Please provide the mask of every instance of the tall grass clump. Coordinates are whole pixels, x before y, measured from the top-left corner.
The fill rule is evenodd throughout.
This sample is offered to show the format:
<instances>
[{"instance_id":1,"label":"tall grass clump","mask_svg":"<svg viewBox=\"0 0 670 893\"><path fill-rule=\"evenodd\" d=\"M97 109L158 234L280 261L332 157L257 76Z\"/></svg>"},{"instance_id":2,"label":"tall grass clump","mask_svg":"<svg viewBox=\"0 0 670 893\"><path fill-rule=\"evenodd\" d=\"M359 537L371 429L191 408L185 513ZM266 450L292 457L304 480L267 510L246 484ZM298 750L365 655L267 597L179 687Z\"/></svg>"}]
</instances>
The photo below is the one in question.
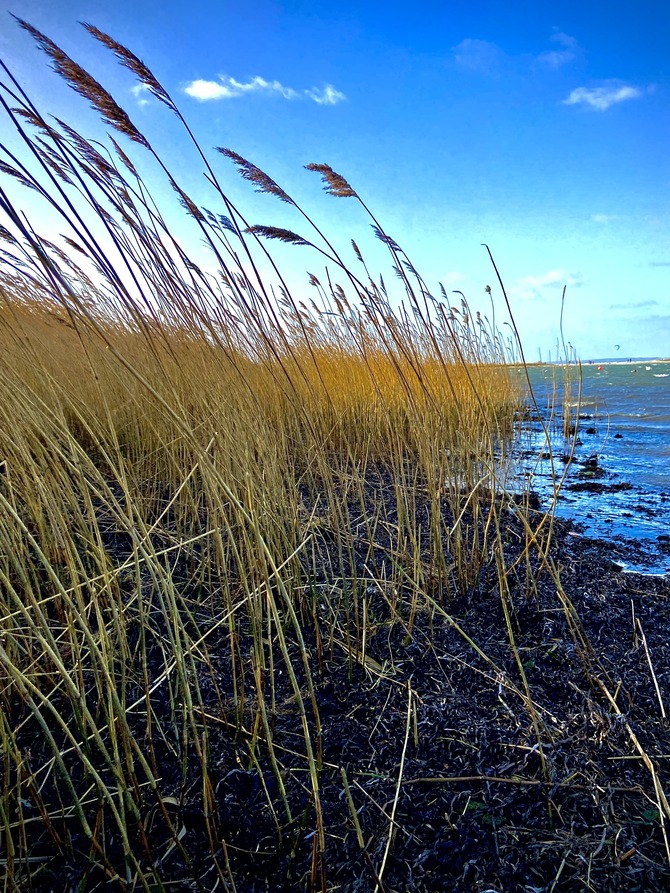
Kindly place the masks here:
<instances>
[{"instance_id":1,"label":"tall grass clump","mask_svg":"<svg viewBox=\"0 0 670 893\"><path fill-rule=\"evenodd\" d=\"M229 149L216 162L205 157L173 100L142 61L103 33L86 25L182 124L211 186L213 210L199 207L110 93L48 38L21 21L65 81L97 110L112 131L105 145L87 139L65 122L44 116L5 67L0 100L21 152L2 146L0 318L0 670L2 769L0 825L8 890L47 889L61 870L80 891L111 883L125 889L164 890L180 879L198 889L234 889L249 855L231 829L237 820L227 812L233 786L256 785L263 852L284 852L296 886L326 889L328 820L319 801L324 762L317 680L336 656L370 672L386 672L367 653L370 639L386 626L403 623L409 637L418 612L443 612L459 593L475 597L485 573L504 573L497 463L510 444L519 395L508 374L503 340L481 315L434 294L347 181L324 163L307 165L333 197L357 201L389 253L394 287L371 275L357 243L346 260L318 225L268 175ZM302 231L249 224L220 183L231 175L230 161L257 190L288 204ZM199 267L172 233L140 170L162 177L211 255L211 266ZM269 248L273 240L310 248L329 268L298 296L287 286ZM19 210L20 188L42 204L64 236L43 232ZM277 727L293 729L277 744Z\"/></svg>"}]
</instances>

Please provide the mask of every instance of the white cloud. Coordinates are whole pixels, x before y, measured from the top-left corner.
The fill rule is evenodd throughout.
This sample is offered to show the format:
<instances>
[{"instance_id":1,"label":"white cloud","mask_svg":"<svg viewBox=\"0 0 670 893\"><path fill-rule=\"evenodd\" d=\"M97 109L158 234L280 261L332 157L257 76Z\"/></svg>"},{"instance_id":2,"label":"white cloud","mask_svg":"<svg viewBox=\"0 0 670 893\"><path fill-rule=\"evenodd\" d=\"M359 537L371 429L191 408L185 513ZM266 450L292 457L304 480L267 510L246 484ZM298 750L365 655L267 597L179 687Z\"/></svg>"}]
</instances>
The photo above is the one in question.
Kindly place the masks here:
<instances>
[{"instance_id":1,"label":"white cloud","mask_svg":"<svg viewBox=\"0 0 670 893\"><path fill-rule=\"evenodd\" d=\"M452 48L455 60L458 65L466 69L483 73L488 73L498 66L502 53L497 45L486 40L467 38Z\"/></svg>"},{"instance_id":2,"label":"white cloud","mask_svg":"<svg viewBox=\"0 0 670 893\"><path fill-rule=\"evenodd\" d=\"M216 100L226 98L231 98L236 95L230 88L221 83L214 81L210 81L198 79L191 82L184 88L184 92L188 95L200 101Z\"/></svg>"},{"instance_id":3,"label":"white cloud","mask_svg":"<svg viewBox=\"0 0 670 893\"><path fill-rule=\"evenodd\" d=\"M557 32L551 36L550 40L561 48L540 53L535 61L552 69L557 69L571 62L576 58L579 51L579 45L576 39L562 32Z\"/></svg>"},{"instance_id":4,"label":"white cloud","mask_svg":"<svg viewBox=\"0 0 670 893\"><path fill-rule=\"evenodd\" d=\"M240 82L233 78L226 78L222 79L227 82L230 88L240 94L255 92L275 93L286 99L295 99L298 95L297 91L290 87L286 87L276 80L268 81L261 77L256 76L246 83Z\"/></svg>"},{"instance_id":5,"label":"white cloud","mask_svg":"<svg viewBox=\"0 0 670 893\"><path fill-rule=\"evenodd\" d=\"M275 93L286 99L295 99L299 94L291 88L283 86L279 81L268 81L261 77L255 77L247 82L241 82L231 77L221 77L219 81L215 81L199 79L188 84L185 88L185 92L190 96L200 101L204 101L235 98L253 92L270 94Z\"/></svg>"},{"instance_id":6,"label":"white cloud","mask_svg":"<svg viewBox=\"0 0 670 893\"><path fill-rule=\"evenodd\" d=\"M322 89L314 87L300 91L284 85L277 80L269 81L264 78L257 76L246 82L241 82L232 77L222 75L217 81L198 79L188 83L184 89L184 93L201 102L236 98L253 93L268 95L277 95L288 100L307 98L321 105L334 105L344 100L345 95L328 84Z\"/></svg>"},{"instance_id":7,"label":"white cloud","mask_svg":"<svg viewBox=\"0 0 670 893\"><path fill-rule=\"evenodd\" d=\"M344 94L336 89L331 85L327 84L322 90L315 88L303 91L304 95L311 99L318 104L323 105L334 105L342 101L346 98Z\"/></svg>"},{"instance_id":8,"label":"white cloud","mask_svg":"<svg viewBox=\"0 0 670 893\"><path fill-rule=\"evenodd\" d=\"M649 87L644 89L614 80L610 80L597 87L580 87L573 90L562 103L568 105L582 105L593 110L604 111L614 105L624 101L640 98L653 88Z\"/></svg>"},{"instance_id":9,"label":"white cloud","mask_svg":"<svg viewBox=\"0 0 670 893\"><path fill-rule=\"evenodd\" d=\"M543 289L547 288L562 289L565 285L569 288L577 288L583 285L583 275L578 271L572 272L560 269L549 271L539 276L527 276L522 278L512 287L511 291L514 296L521 299L530 300L541 297Z\"/></svg>"},{"instance_id":10,"label":"white cloud","mask_svg":"<svg viewBox=\"0 0 670 893\"><path fill-rule=\"evenodd\" d=\"M652 299L642 300L636 302L632 302L615 304L611 304L609 309L615 309L630 310L654 306L658 306L659 302Z\"/></svg>"},{"instance_id":11,"label":"white cloud","mask_svg":"<svg viewBox=\"0 0 670 893\"><path fill-rule=\"evenodd\" d=\"M146 83L138 83L131 88L131 91L137 100L137 104L142 107L149 105L149 101L145 95L151 91Z\"/></svg>"}]
</instances>

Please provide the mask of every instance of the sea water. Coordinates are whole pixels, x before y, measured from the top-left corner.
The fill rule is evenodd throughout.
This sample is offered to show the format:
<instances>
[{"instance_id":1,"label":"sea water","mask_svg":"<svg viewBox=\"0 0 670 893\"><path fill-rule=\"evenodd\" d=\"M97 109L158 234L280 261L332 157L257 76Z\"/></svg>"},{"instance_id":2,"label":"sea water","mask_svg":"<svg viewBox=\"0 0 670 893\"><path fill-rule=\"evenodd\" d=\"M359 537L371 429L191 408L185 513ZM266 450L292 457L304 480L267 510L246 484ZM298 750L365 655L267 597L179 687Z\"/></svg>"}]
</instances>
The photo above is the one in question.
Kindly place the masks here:
<instances>
[{"instance_id":1,"label":"sea water","mask_svg":"<svg viewBox=\"0 0 670 893\"><path fill-rule=\"evenodd\" d=\"M579 366L534 366L527 368L533 395L527 394L530 419L523 422L521 436L521 471L546 506L558 489L556 516L575 520L579 533L613 543L613 557L628 570L651 573L670 573L670 361L636 360L622 362L602 361ZM577 427L565 436L564 407L570 408L570 428ZM523 369L516 373L526 377Z\"/></svg>"}]
</instances>

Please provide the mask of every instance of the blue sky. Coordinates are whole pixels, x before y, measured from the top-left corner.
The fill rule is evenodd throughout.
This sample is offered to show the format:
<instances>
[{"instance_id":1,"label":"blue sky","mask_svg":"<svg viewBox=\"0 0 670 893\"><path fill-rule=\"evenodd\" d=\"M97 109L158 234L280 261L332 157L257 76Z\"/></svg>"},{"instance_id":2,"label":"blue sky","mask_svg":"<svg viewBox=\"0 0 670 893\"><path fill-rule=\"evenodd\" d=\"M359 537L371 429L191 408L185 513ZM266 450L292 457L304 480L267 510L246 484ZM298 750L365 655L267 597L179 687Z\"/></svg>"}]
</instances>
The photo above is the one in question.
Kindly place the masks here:
<instances>
[{"instance_id":1,"label":"blue sky","mask_svg":"<svg viewBox=\"0 0 670 893\"><path fill-rule=\"evenodd\" d=\"M489 314L488 284L492 285L497 314L502 312L501 295L482 242L489 244L502 274L529 360L556 349L562 287L567 284L564 335L584 360L600 356L670 355L670 129L667 39L670 32L670 6L657 2L472 2L364 3L250 2L246 3L53 0L2 1L0 55L43 110L57 112L89 134L97 127L84 102L49 73L46 60L6 13L11 10L42 30L104 83L150 138L196 200L209 208L213 201L200 165L165 108L143 91L76 23L88 20L141 56L177 101L204 147L228 146L260 166L308 210L344 249L353 236L387 281L392 278L362 210L353 202L324 195L317 177L302 168L308 162L326 162L348 179L430 284L464 292L473 308ZM229 194L253 222L301 228L287 206L252 192L225 158L215 160ZM308 291L306 270L319 273L321 261L296 248L279 253L297 287Z\"/></svg>"}]
</instances>

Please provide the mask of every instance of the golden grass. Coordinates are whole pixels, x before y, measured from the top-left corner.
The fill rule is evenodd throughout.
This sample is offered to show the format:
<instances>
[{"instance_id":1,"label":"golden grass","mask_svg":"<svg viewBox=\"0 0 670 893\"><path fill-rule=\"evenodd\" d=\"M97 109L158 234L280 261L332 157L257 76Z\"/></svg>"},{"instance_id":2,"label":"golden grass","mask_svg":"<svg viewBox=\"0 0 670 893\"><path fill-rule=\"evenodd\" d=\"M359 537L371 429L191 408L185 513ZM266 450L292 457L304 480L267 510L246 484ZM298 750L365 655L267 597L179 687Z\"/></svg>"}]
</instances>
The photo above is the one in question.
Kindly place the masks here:
<instances>
[{"instance_id":1,"label":"golden grass","mask_svg":"<svg viewBox=\"0 0 670 893\"><path fill-rule=\"evenodd\" d=\"M288 823L293 820L272 735L277 667L290 679L306 773L304 824L313 813L316 853L322 853L326 822L319 801L320 719L311 676L325 649L341 647L363 662L373 626L365 591L373 585L409 630L418 609L442 610L455 593L473 587L502 535L495 508L499 458L511 440L519 393L506 369L499 336L463 303L459 310L433 298L400 249L376 224L400 280L401 300L351 272L325 239L323 249L350 290L313 281L319 300L301 304L280 284L278 300L254 270L254 253L266 251L217 185L227 220L197 209L168 172L168 179L222 266L219 282L200 272L166 231L125 153L116 144L107 159L71 129L51 130L48 149L27 129L45 122L15 84L23 114L4 109L24 133L39 168L32 176L7 167L8 176L35 178L49 203L68 217L73 235L67 255L11 213L3 242L15 260L0 280L0 681L3 765L0 824L10 889L30 883L32 849L46 834L57 852L67 854L74 822L87 844L89 863L109 879L148 890L162 887L161 859L146 840L151 825L163 821L165 845L190 863L169 813L197 774L208 831L215 841L214 797L207 758L212 701L233 730L251 729L247 760L254 766L260 744L269 752ZM66 79L91 100L110 123L143 147L150 145L102 88L44 37L31 30ZM182 773L181 789L162 787L159 751L173 756ZM346 181L325 165L314 165L336 196L359 198ZM86 200L81 214L66 203L60 183L76 181ZM274 182L242 160L256 184L277 195ZM124 58L157 91L153 76L130 54ZM227 665L222 667L209 648L224 641ZM85 221L93 208L99 235Z\"/></svg>"},{"instance_id":2,"label":"golden grass","mask_svg":"<svg viewBox=\"0 0 670 893\"><path fill-rule=\"evenodd\" d=\"M0 676L6 710L19 718L17 730L7 730L6 773L18 783L24 771L20 729L31 724L66 784L61 792L94 851L100 844L71 762L80 765L121 833L138 820L145 797L164 803L150 737L190 740L206 774L206 727L198 717L203 677L238 719L272 742L268 714L274 710L273 668L279 660L288 671L302 711L303 738L321 834L325 823L318 811L319 720L306 663L298 681L289 645L276 634L286 625L300 642L302 623L315 624L319 641L344 641L347 648L366 654L365 588L378 573L399 617L414 616L424 587L441 602L476 579L490 544L474 530L443 529L441 504L448 498L454 519L467 504L474 519L496 483L495 449L511 435L516 396L504 366L429 354L420 340L399 332L357 329L359 344L329 335L262 345L259 355L233 345L238 332L214 340L171 321L165 330L94 318L86 308L64 308L48 294L20 301L8 285L0 318L0 455L2 459L0 542L0 607L3 636ZM223 627L230 638L228 684L222 686L208 650L207 635ZM388 470L396 515L382 501L370 512L369 477L380 468ZM166 690L175 710L171 729L148 708L153 692ZM123 845L129 878L148 886L145 863L128 842ZM325 585L340 595L318 621L307 596ZM52 799L33 793L55 835L63 820ZM3 811L16 817L6 837L25 826L16 793L7 795ZM430 531L423 533L416 500L428 492L434 508ZM255 668L254 709L242 683L248 658ZM133 721L136 709L146 715L147 757ZM368 563L354 558L355 545L368 542ZM381 566L375 542L386 542Z\"/></svg>"}]
</instances>

